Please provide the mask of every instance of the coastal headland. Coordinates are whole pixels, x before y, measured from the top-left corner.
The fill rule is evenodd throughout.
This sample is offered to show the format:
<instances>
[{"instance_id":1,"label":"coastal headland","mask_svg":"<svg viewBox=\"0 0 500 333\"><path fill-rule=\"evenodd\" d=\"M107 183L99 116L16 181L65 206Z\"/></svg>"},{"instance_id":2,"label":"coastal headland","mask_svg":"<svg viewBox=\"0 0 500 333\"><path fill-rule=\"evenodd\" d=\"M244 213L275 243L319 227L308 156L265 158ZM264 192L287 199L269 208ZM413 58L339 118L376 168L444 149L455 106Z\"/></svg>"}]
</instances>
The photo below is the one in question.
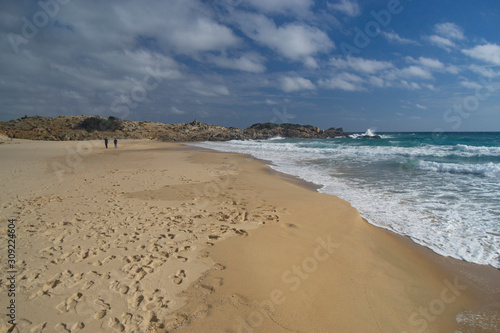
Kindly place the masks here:
<instances>
[{"instance_id":1,"label":"coastal headland","mask_svg":"<svg viewBox=\"0 0 500 333\"><path fill-rule=\"evenodd\" d=\"M131 121L123 120L110 116L109 118L81 116L62 116L54 117L26 116L19 119L7 121L0 121L0 134L10 138L51 141L72 141L101 139L105 137L112 137L120 139L149 139L170 142L217 141L260 139L266 139L277 136L299 138L326 138L346 136L342 128L321 129L311 125L263 123L254 124L245 129L205 124L195 120L189 123L175 124L141 121Z\"/></svg>"}]
</instances>

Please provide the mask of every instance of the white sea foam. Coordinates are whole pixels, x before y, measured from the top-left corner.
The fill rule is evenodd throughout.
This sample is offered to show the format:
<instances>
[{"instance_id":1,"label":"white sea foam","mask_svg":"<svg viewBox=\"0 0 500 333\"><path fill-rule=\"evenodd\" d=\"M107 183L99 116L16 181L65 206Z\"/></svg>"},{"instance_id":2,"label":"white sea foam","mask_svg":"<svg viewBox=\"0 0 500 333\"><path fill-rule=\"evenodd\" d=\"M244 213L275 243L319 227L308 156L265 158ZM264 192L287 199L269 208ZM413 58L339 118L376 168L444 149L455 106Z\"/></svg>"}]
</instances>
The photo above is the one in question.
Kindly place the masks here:
<instances>
[{"instance_id":1,"label":"white sea foam","mask_svg":"<svg viewBox=\"0 0 500 333\"><path fill-rule=\"evenodd\" d=\"M495 157L495 149L467 146L443 146L424 144L413 147L395 146L359 146L358 141L326 140L301 140L279 139L274 140L201 143L197 145L222 151L250 154L260 159L272 162L272 167L279 171L294 175L322 186L319 191L338 196L350 202L370 223L410 237L419 244L429 247L439 254L500 268L500 208L498 204L500 168L500 163L478 163L476 156ZM469 158L475 162L459 162L464 158Z\"/></svg>"},{"instance_id":2,"label":"white sea foam","mask_svg":"<svg viewBox=\"0 0 500 333\"><path fill-rule=\"evenodd\" d=\"M441 163L429 161L419 161L416 167L417 169L426 170L437 172L454 173L458 173L479 175L489 177L500 177L500 164L495 164L491 162L486 164L468 164L446 163Z\"/></svg>"},{"instance_id":3,"label":"white sea foam","mask_svg":"<svg viewBox=\"0 0 500 333\"><path fill-rule=\"evenodd\" d=\"M455 149L459 151L461 151L469 153L476 155L489 156L499 156L500 158L500 147L491 147L477 146L473 146L458 144Z\"/></svg>"},{"instance_id":4,"label":"white sea foam","mask_svg":"<svg viewBox=\"0 0 500 333\"><path fill-rule=\"evenodd\" d=\"M370 129L367 129L365 133L361 134L356 133L349 135L349 137L355 139L359 138L374 137L378 136L379 137L383 139L387 139L392 137L388 135L380 135L375 133L374 130Z\"/></svg>"},{"instance_id":5,"label":"white sea foam","mask_svg":"<svg viewBox=\"0 0 500 333\"><path fill-rule=\"evenodd\" d=\"M268 140L272 141L275 140L283 140L284 138L280 136L276 136L276 137L269 138Z\"/></svg>"}]
</instances>

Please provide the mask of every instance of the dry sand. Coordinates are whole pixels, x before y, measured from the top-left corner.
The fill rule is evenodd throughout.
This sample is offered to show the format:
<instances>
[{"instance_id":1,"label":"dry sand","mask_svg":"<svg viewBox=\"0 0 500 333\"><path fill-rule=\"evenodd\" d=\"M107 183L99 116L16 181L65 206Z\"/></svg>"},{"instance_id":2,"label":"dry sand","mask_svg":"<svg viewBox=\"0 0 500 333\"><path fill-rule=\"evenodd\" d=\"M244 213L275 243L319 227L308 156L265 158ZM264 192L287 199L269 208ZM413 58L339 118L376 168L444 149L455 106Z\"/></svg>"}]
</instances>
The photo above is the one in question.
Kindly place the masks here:
<instances>
[{"instance_id":1,"label":"dry sand","mask_svg":"<svg viewBox=\"0 0 500 333\"><path fill-rule=\"evenodd\" d=\"M0 145L1 212L0 247L0 265L7 273L7 219L16 219L15 332L304 332L454 332L500 332L500 275L498 270L440 257L404 238L367 224L350 204L335 197L322 194L271 173L267 166L247 156L199 151L179 145L147 141L120 141L118 149L104 149L103 142L38 142L15 140ZM8 330L9 283L6 272L1 279L0 326L3 331Z\"/></svg>"}]
</instances>

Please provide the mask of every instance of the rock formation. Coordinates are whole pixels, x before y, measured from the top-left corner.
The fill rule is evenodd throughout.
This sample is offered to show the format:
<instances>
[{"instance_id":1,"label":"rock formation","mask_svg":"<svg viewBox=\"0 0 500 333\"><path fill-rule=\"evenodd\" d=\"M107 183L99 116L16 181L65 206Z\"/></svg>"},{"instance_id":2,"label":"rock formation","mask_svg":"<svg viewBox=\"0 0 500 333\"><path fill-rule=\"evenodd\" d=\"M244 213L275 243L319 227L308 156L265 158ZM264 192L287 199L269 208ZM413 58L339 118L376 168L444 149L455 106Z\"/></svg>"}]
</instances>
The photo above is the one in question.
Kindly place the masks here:
<instances>
[{"instance_id":1,"label":"rock formation","mask_svg":"<svg viewBox=\"0 0 500 333\"><path fill-rule=\"evenodd\" d=\"M345 135L342 128L332 128L325 130L309 125L262 123L255 124L245 129L204 124L197 121L183 124L172 124L141 121L122 121L120 128L113 131L87 129L81 128L81 123L91 117L83 116L64 116L54 117L26 116L19 119L8 121L0 121L0 134L12 138L55 141L86 140L101 139L105 137L124 139L150 139L177 142L242 140L253 139L265 139L278 136L293 138L324 138L341 136Z\"/></svg>"}]
</instances>

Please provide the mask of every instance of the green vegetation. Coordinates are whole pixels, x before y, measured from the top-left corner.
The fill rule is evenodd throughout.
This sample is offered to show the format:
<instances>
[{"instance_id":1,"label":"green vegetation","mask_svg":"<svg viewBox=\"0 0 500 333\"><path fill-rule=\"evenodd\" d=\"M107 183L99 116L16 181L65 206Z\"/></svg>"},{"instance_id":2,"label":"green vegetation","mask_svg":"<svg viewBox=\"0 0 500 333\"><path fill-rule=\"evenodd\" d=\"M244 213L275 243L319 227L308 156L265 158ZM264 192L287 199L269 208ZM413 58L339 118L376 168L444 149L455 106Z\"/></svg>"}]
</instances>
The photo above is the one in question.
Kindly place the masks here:
<instances>
[{"instance_id":1,"label":"green vegetation","mask_svg":"<svg viewBox=\"0 0 500 333\"><path fill-rule=\"evenodd\" d=\"M110 116L108 118L96 117L90 117L85 119L78 124L76 128L84 129L88 132L99 131L114 131L118 130L123 129L123 121L116 117Z\"/></svg>"}]
</instances>

